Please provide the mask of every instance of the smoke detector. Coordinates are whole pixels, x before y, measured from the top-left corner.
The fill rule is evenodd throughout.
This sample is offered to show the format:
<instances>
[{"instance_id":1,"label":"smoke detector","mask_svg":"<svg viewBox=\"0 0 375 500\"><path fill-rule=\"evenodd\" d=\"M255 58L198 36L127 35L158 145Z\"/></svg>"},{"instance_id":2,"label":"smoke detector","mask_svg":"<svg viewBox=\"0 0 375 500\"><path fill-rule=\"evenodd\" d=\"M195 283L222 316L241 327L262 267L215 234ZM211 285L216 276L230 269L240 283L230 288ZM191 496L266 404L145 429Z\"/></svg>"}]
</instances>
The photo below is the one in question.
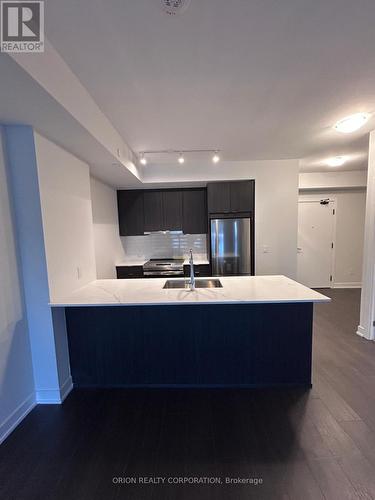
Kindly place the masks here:
<instances>
[{"instance_id":1,"label":"smoke detector","mask_svg":"<svg viewBox=\"0 0 375 500\"><path fill-rule=\"evenodd\" d=\"M186 9L190 3L191 0L161 0L161 5L163 9L167 14L171 15L175 15L183 13Z\"/></svg>"}]
</instances>

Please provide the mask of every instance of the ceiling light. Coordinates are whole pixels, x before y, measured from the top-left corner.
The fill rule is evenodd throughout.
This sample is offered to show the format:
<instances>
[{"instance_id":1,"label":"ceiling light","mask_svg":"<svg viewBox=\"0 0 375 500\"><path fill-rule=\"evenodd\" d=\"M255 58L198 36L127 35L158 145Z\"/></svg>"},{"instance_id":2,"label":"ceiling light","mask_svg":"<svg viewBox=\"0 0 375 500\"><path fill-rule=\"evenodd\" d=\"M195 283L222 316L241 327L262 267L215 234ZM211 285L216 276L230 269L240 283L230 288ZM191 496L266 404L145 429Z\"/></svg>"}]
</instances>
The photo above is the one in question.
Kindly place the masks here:
<instances>
[{"instance_id":1,"label":"ceiling light","mask_svg":"<svg viewBox=\"0 0 375 500\"><path fill-rule=\"evenodd\" d=\"M146 165L147 164L147 160L144 155L144 153L141 153L140 163L143 165Z\"/></svg>"},{"instance_id":2,"label":"ceiling light","mask_svg":"<svg viewBox=\"0 0 375 500\"><path fill-rule=\"evenodd\" d=\"M370 116L370 113L358 113L348 116L337 122L334 128L338 131L342 133L351 133L356 131L362 127L366 123Z\"/></svg>"},{"instance_id":3,"label":"ceiling light","mask_svg":"<svg viewBox=\"0 0 375 500\"><path fill-rule=\"evenodd\" d=\"M342 156L336 156L338 157L329 158L326 162L327 165L331 167L336 167L341 166L346 162L346 158Z\"/></svg>"},{"instance_id":4,"label":"ceiling light","mask_svg":"<svg viewBox=\"0 0 375 500\"><path fill-rule=\"evenodd\" d=\"M182 152L179 156L178 161L181 165L182 164L185 162L184 156L183 158Z\"/></svg>"},{"instance_id":5,"label":"ceiling light","mask_svg":"<svg viewBox=\"0 0 375 500\"><path fill-rule=\"evenodd\" d=\"M215 152L212 158L213 163L218 163L220 160L220 155L219 157L218 152Z\"/></svg>"}]
</instances>

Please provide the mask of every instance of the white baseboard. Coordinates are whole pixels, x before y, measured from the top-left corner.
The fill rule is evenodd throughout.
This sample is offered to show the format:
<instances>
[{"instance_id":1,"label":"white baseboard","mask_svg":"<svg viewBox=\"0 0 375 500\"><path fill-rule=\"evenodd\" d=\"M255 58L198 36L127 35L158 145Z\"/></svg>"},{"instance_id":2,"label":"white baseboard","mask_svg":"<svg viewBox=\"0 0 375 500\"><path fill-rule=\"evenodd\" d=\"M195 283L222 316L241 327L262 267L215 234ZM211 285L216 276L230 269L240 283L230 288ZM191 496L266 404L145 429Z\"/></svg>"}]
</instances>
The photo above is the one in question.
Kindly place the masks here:
<instances>
[{"instance_id":1,"label":"white baseboard","mask_svg":"<svg viewBox=\"0 0 375 500\"><path fill-rule=\"evenodd\" d=\"M61 404L73 388L72 379L70 375L67 380L63 383L60 389L44 390L36 390L36 404Z\"/></svg>"},{"instance_id":2,"label":"white baseboard","mask_svg":"<svg viewBox=\"0 0 375 500\"><path fill-rule=\"evenodd\" d=\"M70 375L68 378L61 387L60 389L61 397L61 401L62 403L69 394L72 391L73 387L72 377Z\"/></svg>"},{"instance_id":3,"label":"white baseboard","mask_svg":"<svg viewBox=\"0 0 375 500\"><path fill-rule=\"evenodd\" d=\"M40 390L33 393L12 412L3 423L0 424L0 444L4 441L19 424L37 404L61 404L69 394L73 388L72 379L70 375L67 380L63 384L59 390Z\"/></svg>"},{"instance_id":4,"label":"white baseboard","mask_svg":"<svg viewBox=\"0 0 375 500\"><path fill-rule=\"evenodd\" d=\"M345 282L343 283L334 283L332 286L332 288L338 288L342 289L349 288L347 289L354 288L360 288L362 287L362 283L360 282Z\"/></svg>"},{"instance_id":5,"label":"white baseboard","mask_svg":"<svg viewBox=\"0 0 375 500\"><path fill-rule=\"evenodd\" d=\"M39 404L61 404L61 399L60 390L56 389L57 390L37 390L36 393L36 403Z\"/></svg>"},{"instance_id":6,"label":"white baseboard","mask_svg":"<svg viewBox=\"0 0 375 500\"><path fill-rule=\"evenodd\" d=\"M36 405L35 396L33 392L25 401L18 406L0 426L0 444L5 440L18 425Z\"/></svg>"},{"instance_id":7,"label":"white baseboard","mask_svg":"<svg viewBox=\"0 0 375 500\"><path fill-rule=\"evenodd\" d=\"M357 329L357 335L361 336L362 337L366 338L366 331L360 324Z\"/></svg>"},{"instance_id":8,"label":"white baseboard","mask_svg":"<svg viewBox=\"0 0 375 500\"><path fill-rule=\"evenodd\" d=\"M360 325L359 325L356 333L361 337L366 339L367 340L374 341L375 339L372 339L371 336L372 332L368 332L367 329Z\"/></svg>"}]
</instances>

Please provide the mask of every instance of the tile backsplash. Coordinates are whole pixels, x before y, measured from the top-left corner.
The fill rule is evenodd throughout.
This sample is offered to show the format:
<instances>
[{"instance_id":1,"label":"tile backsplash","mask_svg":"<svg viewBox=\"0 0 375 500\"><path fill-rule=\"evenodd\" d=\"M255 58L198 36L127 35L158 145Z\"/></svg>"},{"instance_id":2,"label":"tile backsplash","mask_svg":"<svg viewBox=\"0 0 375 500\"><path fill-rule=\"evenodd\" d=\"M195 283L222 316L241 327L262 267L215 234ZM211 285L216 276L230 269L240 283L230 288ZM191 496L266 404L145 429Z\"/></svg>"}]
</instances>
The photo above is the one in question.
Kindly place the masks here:
<instances>
[{"instance_id":1,"label":"tile backsplash","mask_svg":"<svg viewBox=\"0 0 375 500\"><path fill-rule=\"evenodd\" d=\"M187 258L191 247L193 250L195 259L207 259L207 234L202 234L190 235L167 233L168 234L155 233L149 234L151 235L122 237L121 240L125 255L125 260L147 260L151 258L167 258L171 257L176 258Z\"/></svg>"}]
</instances>

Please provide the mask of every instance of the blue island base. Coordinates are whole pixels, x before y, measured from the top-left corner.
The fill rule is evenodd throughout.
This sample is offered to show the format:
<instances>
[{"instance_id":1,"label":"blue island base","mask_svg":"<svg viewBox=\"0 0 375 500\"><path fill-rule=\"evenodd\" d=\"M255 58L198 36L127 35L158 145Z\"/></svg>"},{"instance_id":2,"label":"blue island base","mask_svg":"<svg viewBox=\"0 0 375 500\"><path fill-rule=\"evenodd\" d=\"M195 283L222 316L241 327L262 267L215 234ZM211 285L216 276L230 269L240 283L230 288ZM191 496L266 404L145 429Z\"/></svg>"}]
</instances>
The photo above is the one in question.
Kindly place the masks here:
<instances>
[{"instance_id":1,"label":"blue island base","mask_svg":"<svg viewBox=\"0 0 375 500\"><path fill-rule=\"evenodd\" d=\"M311 386L312 331L313 303L264 303L260 304L218 304L134 306L66 307L66 315L72 378L75 387L254 387L277 386Z\"/></svg>"}]
</instances>

